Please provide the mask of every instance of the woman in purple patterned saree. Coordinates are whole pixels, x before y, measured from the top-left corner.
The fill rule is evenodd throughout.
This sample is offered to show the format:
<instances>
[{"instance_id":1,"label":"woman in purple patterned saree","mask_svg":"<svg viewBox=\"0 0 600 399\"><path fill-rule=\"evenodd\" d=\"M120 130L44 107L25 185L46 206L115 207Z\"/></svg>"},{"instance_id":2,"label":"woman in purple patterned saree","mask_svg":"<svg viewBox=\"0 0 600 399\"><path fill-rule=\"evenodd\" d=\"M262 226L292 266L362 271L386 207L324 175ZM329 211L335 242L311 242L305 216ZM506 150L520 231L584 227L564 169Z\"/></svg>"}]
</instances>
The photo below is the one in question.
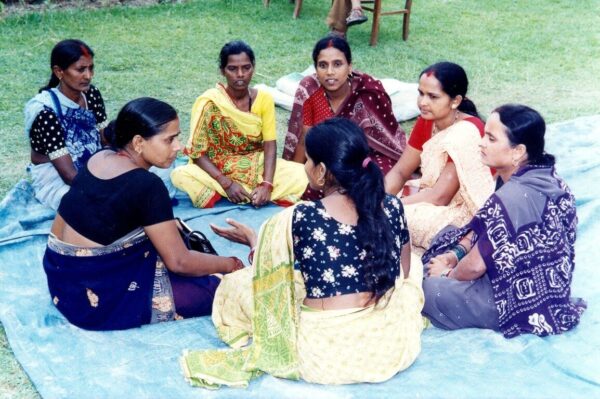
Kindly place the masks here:
<instances>
[{"instance_id":1,"label":"woman in purple patterned saree","mask_svg":"<svg viewBox=\"0 0 600 399\"><path fill-rule=\"evenodd\" d=\"M544 152L545 122L538 112L526 106L508 104L494 110L486 124L484 137L480 146L482 163L497 169L499 178L504 184L491 196L468 224L461 228L446 229L437 236L423 258L427 276L424 281L425 303L423 313L436 326L446 329L477 327L500 331L508 338L527 333L543 336L562 333L575 327L586 307L584 300L571 298L570 289L574 267L574 250L577 220L574 197L567 186L555 172L554 157Z\"/></svg>"}]
</instances>

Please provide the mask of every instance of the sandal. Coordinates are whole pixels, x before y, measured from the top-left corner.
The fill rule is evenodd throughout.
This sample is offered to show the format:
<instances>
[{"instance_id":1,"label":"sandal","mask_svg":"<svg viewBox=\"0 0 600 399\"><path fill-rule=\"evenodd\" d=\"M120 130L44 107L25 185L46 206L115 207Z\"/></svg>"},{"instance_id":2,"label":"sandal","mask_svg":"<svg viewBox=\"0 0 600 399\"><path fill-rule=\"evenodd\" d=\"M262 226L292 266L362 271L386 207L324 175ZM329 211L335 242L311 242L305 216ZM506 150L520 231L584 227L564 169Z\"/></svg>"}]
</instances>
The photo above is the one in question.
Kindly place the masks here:
<instances>
[{"instance_id":1,"label":"sandal","mask_svg":"<svg viewBox=\"0 0 600 399\"><path fill-rule=\"evenodd\" d=\"M327 36L330 37L338 37L344 39L346 39L346 33L335 29L332 29L328 34Z\"/></svg>"},{"instance_id":2,"label":"sandal","mask_svg":"<svg viewBox=\"0 0 600 399\"><path fill-rule=\"evenodd\" d=\"M367 21L368 19L366 15L364 15L363 10L360 8L353 8L350 13L348 17L346 19L346 25L349 27L355 25L361 24Z\"/></svg>"}]
</instances>

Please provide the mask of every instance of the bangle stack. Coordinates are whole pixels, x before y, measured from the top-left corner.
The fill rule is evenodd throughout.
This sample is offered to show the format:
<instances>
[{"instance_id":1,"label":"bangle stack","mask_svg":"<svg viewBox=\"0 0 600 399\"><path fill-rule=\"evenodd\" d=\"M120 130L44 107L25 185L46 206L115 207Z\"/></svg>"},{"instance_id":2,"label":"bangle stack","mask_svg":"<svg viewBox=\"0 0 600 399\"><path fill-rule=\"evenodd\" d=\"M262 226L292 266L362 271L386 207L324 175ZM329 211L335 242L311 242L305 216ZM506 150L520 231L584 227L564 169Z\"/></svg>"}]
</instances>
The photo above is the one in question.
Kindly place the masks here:
<instances>
[{"instance_id":1,"label":"bangle stack","mask_svg":"<svg viewBox=\"0 0 600 399\"><path fill-rule=\"evenodd\" d=\"M274 191L273 190L273 184L271 182L264 180L258 185L261 186L267 186L270 192Z\"/></svg>"},{"instance_id":2,"label":"bangle stack","mask_svg":"<svg viewBox=\"0 0 600 399\"><path fill-rule=\"evenodd\" d=\"M458 244L452 248L451 251L452 252L454 253L457 258L458 262L466 256L467 252L466 248L462 245L460 244Z\"/></svg>"},{"instance_id":3,"label":"bangle stack","mask_svg":"<svg viewBox=\"0 0 600 399\"><path fill-rule=\"evenodd\" d=\"M234 256L233 256L229 258L232 259L234 261L235 265L233 269L230 271L232 272L243 269L244 267L244 265L242 261L238 258Z\"/></svg>"}]
</instances>

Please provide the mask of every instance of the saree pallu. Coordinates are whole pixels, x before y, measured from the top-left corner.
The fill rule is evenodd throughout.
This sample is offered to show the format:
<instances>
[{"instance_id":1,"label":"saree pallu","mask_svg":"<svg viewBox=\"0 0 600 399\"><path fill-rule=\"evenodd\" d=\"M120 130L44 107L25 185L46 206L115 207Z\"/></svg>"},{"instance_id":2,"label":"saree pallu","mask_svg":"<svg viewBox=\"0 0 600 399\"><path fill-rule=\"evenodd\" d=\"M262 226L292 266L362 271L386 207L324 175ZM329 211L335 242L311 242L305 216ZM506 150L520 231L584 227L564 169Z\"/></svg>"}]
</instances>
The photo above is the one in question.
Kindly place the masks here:
<instances>
[{"instance_id":1,"label":"saree pallu","mask_svg":"<svg viewBox=\"0 0 600 399\"><path fill-rule=\"evenodd\" d=\"M370 147L375 153L379 153L395 162L399 159L406 146L406 134L396 120L393 112L391 100L380 81L362 72L354 71L351 80L351 93L342 104L334 116L346 118L355 122L364 130ZM293 109L289 121L287 134L285 139L283 159L292 159L297 145L302 133L303 123L303 103L321 87L315 74L303 78L295 94Z\"/></svg>"},{"instance_id":2,"label":"saree pallu","mask_svg":"<svg viewBox=\"0 0 600 399\"><path fill-rule=\"evenodd\" d=\"M35 197L41 203L51 208L56 211L59 206L63 196L69 191L70 186L65 183L59 175L57 170L51 162L36 165L31 164L27 167L27 171L30 178Z\"/></svg>"},{"instance_id":3,"label":"saree pallu","mask_svg":"<svg viewBox=\"0 0 600 399\"><path fill-rule=\"evenodd\" d=\"M232 102L221 84L214 89L210 89L197 99L192 110L190 139L184 151L190 158L189 164L175 169L171 175L172 180L175 186L187 192L195 207L211 207L218 198L228 196L218 182L195 164L194 160L203 155L207 156L223 174L239 184L248 192L252 191L263 181L264 163L263 138L263 121L260 116L253 113L240 111ZM275 170L271 199L291 204L297 202L309 183L302 166L281 160L277 160Z\"/></svg>"},{"instance_id":4,"label":"saree pallu","mask_svg":"<svg viewBox=\"0 0 600 399\"><path fill-rule=\"evenodd\" d=\"M140 229L110 245L101 247L78 247L62 242L53 235L49 236L48 243L43 262L53 303L69 322L81 328L92 330L116 330L138 327L144 324L171 320L175 319L175 309L168 271L148 237Z\"/></svg>"},{"instance_id":5,"label":"saree pallu","mask_svg":"<svg viewBox=\"0 0 600 399\"><path fill-rule=\"evenodd\" d=\"M420 335L424 324L420 314L423 304L421 284L422 275L418 270L407 279L398 279L395 286L373 307L324 311L312 310L301 305L306 295L301 273L293 269L293 241L291 235L291 218L294 208L289 208L265 222L261 229L257 254L252 267L225 276L216 294L213 306L213 321L222 340L235 349L185 352L181 362L186 377L192 385L208 388L217 388L222 385L246 387L250 379L266 372L277 377L327 384L341 384L384 381L411 365L420 351ZM251 338L253 343L245 347Z\"/></svg>"},{"instance_id":6,"label":"saree pallu","mask_svg":"<svg viewBox=\"0 0 600 399\"><path fill-rule=\"evenodd\" d=\"M435 185L450 157L455 165L459 183L458 191L446 206L438 206L427 202L405 205L404 208L409 228L413 250L420 255L429 246L432 239L441 229L448 225L462 226L469 222L473 216L493 192L494 184L489 168L482 163L478 146L481 140L480 133L474 124L466 121L460 121L434 136L424 144L421 156L421 165L422 177L420 181L420 191L430 189Z\"/></svg>"},{"instance_id":7,"label":"saree pallu","mask_svg":"<svg viewBox=\"0 0 600 399\"><path fill-rule=\"evenodd\" d=\"M586 307L584 300L570 298L570 288L574 267L577 218L574 197L567 186L556 174L553 167L529 165L522 168L491 197L465 227L443 234L423 256L423 263L453 247L465 234L472 230L478 248L485 263L498 313L498 325L505 337L510 338L526 333L542 336L562 333L575 327Z\"/></svg>"}]
</instances>

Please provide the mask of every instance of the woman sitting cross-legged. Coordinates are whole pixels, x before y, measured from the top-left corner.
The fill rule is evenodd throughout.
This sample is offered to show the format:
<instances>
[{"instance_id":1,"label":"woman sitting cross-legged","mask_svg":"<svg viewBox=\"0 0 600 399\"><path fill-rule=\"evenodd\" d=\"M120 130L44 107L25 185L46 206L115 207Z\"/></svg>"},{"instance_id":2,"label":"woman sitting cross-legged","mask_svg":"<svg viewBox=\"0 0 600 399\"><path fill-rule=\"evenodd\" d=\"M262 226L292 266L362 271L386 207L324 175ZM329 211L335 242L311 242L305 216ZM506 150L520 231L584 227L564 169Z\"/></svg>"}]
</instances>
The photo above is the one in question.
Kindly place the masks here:
<instances>
[{"instance_id":1,"label":"woman sitting cross-legged","mask_svg":"<svg viewBox=\"0 0 600 399\"><path fill-rule=\"evenodd\" d=\"M227 273L244 267L240 259L215 256L188 250L179 234L167 190L160 178L147 170L152 166L165 168L171 165L180 149L179 137L179 121L176 111L169 105L153 98L139 98L126 104L117 117L105 130L114 149L101 151L91 157L75 178L70 189L62 199L49 238L44 260L50 294L55 305L70 322L85 329L98 330L127 329L145 324L171 320L176 316L191 317L210 314L215 290L221 280L212 273Z\"/></svg>"},{"instance_id":2,"label":"woman sitting cross-legged","mask_svg":"<svg viewBox=\"0 0 600 399\"><path fill-rule=\"evenodd\" d=\"M478 327L501 331L507 339L527 332L541 336L562 333L576 327L586 306L584 301L569 297L574 266L577 217L574 198L566 184L557 175L554 166L554 157L544 152L545 121L534 109L520 105L504 105L493 111L485 127L485 136L481 145L481 158L486 165L495 168L504 185L494 193L466 226L440 233L422 259L428 270L428 276L423 283L426 298L423 312L436 326L447 329Z\"/></svg>"},{"instance_id":3,"label":"woman sitting cross-legged","mask_svg":"<svg viewBox=\"0 0 600 399\"><path fill-rule=\"evenodd\" d=\"M302 163L306 161L304 146L304 136L311 127L332 117L340 117L352 120L364 130L369 144L371 157L384 173L388 172L400 157L406 145L406 136L394 116L391 100L380 81L366 74L353 70L351 50L346 40L338 37L327 37L317 41L312 54L316 74L305 77L296 92L291 116L289 122L283 158Z\"/></svg>"},{"instance_id":4,"label":"woman sitting cross-legged","mask_svg":"<svg viewBox=\"0 0 600 399\"><path fill-rule=\"evenodd\" d=\"M441 62L430 66L421 72L419 80L418 106L421 113L411 133L406 151L385 178L387 192L395 195L399 194L414 172L420 167L422 177L417 184L418 192L402 198L410 230L413 249L420 254L427 248L435 234L448 224L462 225L468 222L493 191L493 181L490 169L483 164L479 157L478 145L483 135L483 122L479 119L475 104L466 97L468 86L467 76L462 66L449 62Z\"/></svg>"},{"instance_id":5,"label":"woman sitting cross-legged","mask_svg":"<svg viewBox=\"0 0 600 399\"><path fill-rule=\"evenodd\" d=\"M192 110L190 136L189 142L184 151L190 158L189 164L175 169L171 176L174 185L188 194L194 206L204 208L212 207L220 198L225 197L235 203L251 203L255 206L262 206L270 200L285 206L297 202L308 184L301 165L276 158L276 138L274 102L269 93L249 87L254 72L255 58L253 50L243 41L234 41L226 44L220 51L220 69L227 82L207 91L196 100Z\"/></svg>"},{"instance_id":6,"label":"woman sitting cross-legged","mask_svg":"<svg viewBox=\"0 0 600 399\"><path fill-rule=\"evenodd\" d=\"M238 349L252 339L252 344L236 351L198 351L185 354L182 362L187 378L195 385L214 387L220 384L245 386L251 378L265 371L278 377L328 384L341 384L385 381L412 364L420 351L420 337L422 329L422 269L410 269L410 243L401 203L397 198L385 194L381 171L369 156L370 151L366 137L359 127L347 119L333 118L312 128L306 135L306 172L312 188L324 190L325 198L316 202L303 202L274 216L264 223L257 237L247 226L231 221L233 228L212 227L216 232L229 239L256 247L252 268L226 276L216 293L213 319L222 340Z\"/></svg>"}]
</instances>

